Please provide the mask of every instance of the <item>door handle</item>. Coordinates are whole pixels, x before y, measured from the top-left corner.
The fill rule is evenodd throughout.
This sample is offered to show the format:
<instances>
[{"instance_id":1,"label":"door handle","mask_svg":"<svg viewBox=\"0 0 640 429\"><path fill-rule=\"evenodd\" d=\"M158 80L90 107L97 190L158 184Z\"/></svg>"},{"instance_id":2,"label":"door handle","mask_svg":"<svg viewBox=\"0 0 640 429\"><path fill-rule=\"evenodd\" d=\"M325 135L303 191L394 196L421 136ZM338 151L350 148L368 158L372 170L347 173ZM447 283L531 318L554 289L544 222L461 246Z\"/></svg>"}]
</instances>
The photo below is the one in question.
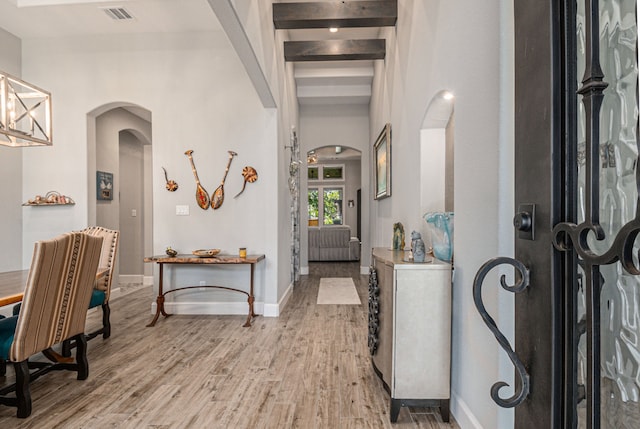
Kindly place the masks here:
<instances>
[{"instance_id":1,"label":"door handle","mask_svg":"<svg viewBox=\"0 0 640 429\"><path fill-rule=\"evenodd\" d=\"M502 332L498 328L493 318L488 314L482 300L482 287L485 277L493 268L503 264L512 265L520 273L520 280L515 284L511 286L506 283L505 275L501 275L500 282L502 288L510 292L519 293L525 290L529 285L530 277L530 273L527 267L519 261L515 259L507 257L498 257L488 261L482 265L476 274L473 284L473 295L475 305L483 320L498 342L513 363L521 381L520 391L515 391L512 397L504 399L499 396L499 392L502 387L508 386L508 384L502 381L496 382L491 388L491 397L498 405L504 408L512 408L522 403L528 395L530 390L530 377L521 361Z\"/></svg>"},{"instance_id":2,"label":"door handle","mask_svg":"<svg viewBox=\"0 0 640 429\"><path fill-rule=\"evenodd\" d=\"M513 222L514 226L518 231L518 238L529 240L535 240L535 204L527 203L525 204L519 204L518 211L514 217Z\"/></svg>"}]
</instances>

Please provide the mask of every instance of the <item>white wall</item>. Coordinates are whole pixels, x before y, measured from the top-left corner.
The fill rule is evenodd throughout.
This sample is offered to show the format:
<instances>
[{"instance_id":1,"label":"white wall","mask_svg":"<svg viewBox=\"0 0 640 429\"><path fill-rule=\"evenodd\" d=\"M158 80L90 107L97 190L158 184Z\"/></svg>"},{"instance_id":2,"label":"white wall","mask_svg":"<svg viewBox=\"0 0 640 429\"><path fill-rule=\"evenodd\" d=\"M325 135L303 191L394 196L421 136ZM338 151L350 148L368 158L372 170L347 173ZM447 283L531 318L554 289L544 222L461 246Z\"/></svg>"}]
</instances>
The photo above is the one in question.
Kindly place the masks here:
<instances>
[{"instance_id":1,"label":"white wall","mask_svg":"<svg viewBox=\"0 0 640 429\"><path fill-rule=\"evenodd\" d=\"M28 210L33 210L33 207L22 207L21 204L27 200L22 200L22 151L39 150L35 148L15 148L0 146L0 181L5 184L0 191L0 198L2 202L0 206L0 237L2 237L2 246L0 246L0 271L9 271L22 269L22 212ZM0 28L0 70L21 78L21 40ZM29 251L33 251L33 245L30 245ZM29 254L29 263L31 255Z\"/></svg>"},{"instance_id":2,"label":"white wall","mask_svg":"<svg viewBox=\"0 0 640 429\"><path fill-rule=\"evenodd\" d=\"M412 189L420 178L419 152L420 130L429 101L442 90L450 90L455 96L454 156L455 170L455 278L453 296L452 380L452 412L462 428L512 428L512 411L499 408L490 398L490 387L499 380L512 381L513 368L506 364L495 340L483 323L473 304L471 286L476 271L486 260L499 255L513 255L513 239L509 220L513 214L512 169L513 77L505 64L512 64L512 5L496 0L485 2L445 2L434 0L407 0L398 4L399 19L395 28L384 31L387 41L387 58L376 62L371 107L371 133L376 134L387 121L392 124L392 197L370 202L371 212L370 234L372 246L389 246L393 222L402 222L407 230L425 230L427 224L421 219L420 199ZM513 297L504 298L498 295L498 284L486 288L485 300L488 310L509 333L513 323Z\"/></svg>"},{"instance_id":3,"label":"white wall","mask_svg":"<svg viewBox=\"0 0 640 429\"><path fill-rule=\"evenodd\" d=\"M64 216L43 212L25 217L25 244L60 231L85 227L88 219L87 114L97 107L112 103L131 103L148 109L153 114L153 171L158 172L163 165L181 187L176 193L168 193L161 173L153 177L153 214L154 254L162 253L168 245L186 253L199 248L220 248L226 253L236 253L239 246L246 246L250 253L265 253L268 259L256 271L256 299L277 302L278 286L276 271L278 252L275 236L277 221L273 200L277 192L277 120L275 112L263 108L237 56L223 33L212 33L163 34L30 40L23 41L23 67L35 81L54 94L54 129L56 144L47 150L31 153L26 160L24 195L41 192L44 185L74 197L78 204ZM202 183L211 193L220 182L227 162L227 150L238 151L225 185L227 196L221 209L203 211L195 203L195 182L185 152L192 148ZM239 199L231 197L242 187L241 168L251 164L259 173L259 180L248 187ZM175 285L183 285L208 274L197 269L168 274ZM245 272L229 272L229 285L247 284ZM214 291L213 295L182 297L186 301L219 300ZM190 216L175 216L175 205L190 205Z\"/></svg>"},{"instance_id":4,"label":"white wall","mask_svg":"<svg viewBox=\"0 0 640 429\"><path fill-rule=\"evenodd\" d=\"M277 279L277 296L271 297L284 306L293 288L293 281L290 274L290 268L292 248L291 196L288 189L290 151L285 147L291 145L292 130L298 130L298 105L292 65L284 63L283 44L287 32L274 31L272 17L272 0L262 0L249 2L232 0L236 15L243 27L242 30L250 42L253 51L248 55L254 55L264 79L268 82L271 93L275 99L277 110L272 113L277 120L277 145L271 153L271 161L277 168L277 191L272 196L273 203L262 208L278 222L277 227L267 231L270 240L277 245ZM272 314L277 315L280 309L274 309Z\"/></svg>"},{"instance_id":5,"label":"white wall","mask_svg":"<svg viewBox=\"0 0 640 429\"><path fill-rule=\"evenodd\" d=\"M328 145L339 145L353 148L362 152L361 163L361 184L363 205L362 210L362 240L360 267L367 273L370 262L370 247L369 234L367 229L369 208L367 201L370 196L369 178L370 174L370 154L373 143L370 137L369 107L365 105L303 105L300 109L300 146L303 157L311 149ZM308 235L307 231L308 219L306 203L307 175L302 173L301 177L302 189L305 194L301 200L301 266L308 267ZM356 224L351 225L354 237Z\"/></svg>"}]
</instances>

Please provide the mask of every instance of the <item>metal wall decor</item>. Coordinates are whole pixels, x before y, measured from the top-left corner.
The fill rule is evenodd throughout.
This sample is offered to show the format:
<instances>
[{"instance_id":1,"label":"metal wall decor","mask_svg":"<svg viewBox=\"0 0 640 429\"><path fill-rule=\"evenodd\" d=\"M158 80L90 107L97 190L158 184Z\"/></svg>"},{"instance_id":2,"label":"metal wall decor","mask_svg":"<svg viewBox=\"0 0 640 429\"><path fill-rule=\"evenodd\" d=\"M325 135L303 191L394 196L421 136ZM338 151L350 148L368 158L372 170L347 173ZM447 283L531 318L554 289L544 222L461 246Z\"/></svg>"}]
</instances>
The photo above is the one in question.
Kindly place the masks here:
<instances>
[{"instance_id":1,"label":"metal wall decor","mask_svg":"<svg viewBox=\"0 0 640 429\"><path fill-rule=\"evenodd\" d=\"M187 150L185 153L189 160L196 183L196 200L199 207L205 210L209 208L210 202L209 194L207 192L202 186L200 182L196 168L192 156L193 150Z\"/></svg>"},{"instance_id":2,"label":"metal wall decor","mask_svg":"<svg viewBox=\"0 0 640 429\"><path fill-rule=\"evenodd\" d=\"M216 188L212 196L211 203L211 208L215 210L219 208L222 204L224 200L224 184L229 171L230 166L234 156L237 156L237 153L233 151L228 151L229 157L223 178L220 185Z\"/></svg>"},{"instance_id":3,"label":"metal wall decor","mask_svg":"<svg viewBox=\"0 0 640 429\"><path fill-rule=\"evenodd\" d=\"M244 179L243 185L241 191L237 194L236 194L234 198L236 198L241 194L244 192L246 185L247 182L251 183L255 182L258 178L258 176L257 172L253 167L249 166L245 166L242 171L242 175Z\"/></svg>"},{"instance_id":4,"label":"metal wall decor","mask_svg":"<svg viewBox=\"0 0 640 429\"><path fill-rule=\"evenodd\" d=\"M285 146L285 149L291 149L290 155L288 184L291 197L290 209L291 223L291 269L290 274L291 282L295 282L299 280L300 272L300 228L299 224L300 216L300 200L299 196L300 190L300 177L299 166L301 165L299 144L296 131L292 126L290 133L291 146Z\"/></svg>"},{"instance_id":5,"label":"metal wall decor","mask_svg":"<svg viewBox=\"0 0 640 429\"><path fill-rule=\"evenodd\" d=\"M175 192L178 188L178 184L173 180L169 180L168 177L166 169L163 166L162 168L164 172L165 182L166 182L165 187L169 192Z\"/></svg>"},{"instance_id":6,"label":"metal wall decor","mask_svg":"<svg viewBox=\"0 0 640 429\"><path fill-rule=\"evenodd\" d=\"M501 381L494 384L491 389L491 397L498 405L505 408L509 408L517 406L525 400L529 393L530 385L530 380L529 375L521 361L514 351L506 337L501 333L492 317L488 314L482 300L482 285L487 274L494 268L500 265L505 264L511 265L518 270L520 277L519 281L512 286L508 285L504 275L501 276L500 283L503 289L510 292L519 293L525 290L529 285L529 270L520 262L512 258L504 257L499 257L490 260L483 264L476 274L473 284L473 295L475 305L484 322L495 337L499 344L507 354L514 365L520 380L519 390L516 390L513 396L505 400L499 396L499 392L502 387L508 386L508 384Z\"/></svg>"}]
</instances>

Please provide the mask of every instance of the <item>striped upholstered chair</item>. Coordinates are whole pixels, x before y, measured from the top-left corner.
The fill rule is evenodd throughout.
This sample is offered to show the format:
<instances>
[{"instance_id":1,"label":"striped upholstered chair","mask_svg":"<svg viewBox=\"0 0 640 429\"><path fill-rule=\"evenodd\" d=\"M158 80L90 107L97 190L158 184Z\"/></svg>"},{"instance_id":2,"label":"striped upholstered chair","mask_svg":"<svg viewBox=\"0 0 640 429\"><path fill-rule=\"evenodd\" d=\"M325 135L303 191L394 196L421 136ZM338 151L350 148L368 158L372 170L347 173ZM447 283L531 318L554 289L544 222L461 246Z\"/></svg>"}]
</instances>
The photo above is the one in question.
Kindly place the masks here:
<instances>
[{"instance_id":1,"label":"striped upholstered chair","mask_svg":"<svg viewBox=\"0 0 640 429\"><path fill-rule=\"evenodd\" d=\"M99 262L102 239L79 232L75 232L62 235L50 240L40 241L35 244L33 256L20 311L17 315L0 320L0 359L13 363L15 370L15 383L0 389L0 404L17 406L17 417L24 418L31 414L31 400L29 382L54 369L65 369L77 371L79 381L88 378L88 362L86 356L86 343L84 332L87 311ZM55 345L68 339L74 339L77 345L75 362L67 363L30 362L29 358L37 353L49 350ZM15 391L15 397L6 396Z\"/></svg>"},{"instance_id":2,"label":"striped upholstered chair","mask_svg":"<svg viewBox=\"0 0 640 429\"><path fill-rule=\"evenodd\" d=\"M102 237L103 241L99 267L108 269L107 274L98 281L95 285L89 307L92 308L100 306L103 312L103 327L86 335L91 339L101 334L104 339L109 338L111 333L109 301L118 248L119 236L119 231L96 226L84 229L82 232L94 236Z\"/></svg>"},{"instance_id":3,"label":"striped upholstered chair","mask_svg":"<svg viewBox=\"0 0 640 429\"><path fill-rule=\"evenodd\" d=\"M113 276L114 275L119 239L119 231L97 226L93 226L80 231L90 235L104 238L103 239L99 268L107 268L107 273L99 280L94 285L94 287L89 305L89 309L99 307L102 309L102 327L96 330L86 334L86 339L90 340L101 334L104 340L111 336L110 312L109 301ZM71 356L71 350L74 345L72 341L64 341L62 348L62 356Z\"/></svg>"}]
</instances>

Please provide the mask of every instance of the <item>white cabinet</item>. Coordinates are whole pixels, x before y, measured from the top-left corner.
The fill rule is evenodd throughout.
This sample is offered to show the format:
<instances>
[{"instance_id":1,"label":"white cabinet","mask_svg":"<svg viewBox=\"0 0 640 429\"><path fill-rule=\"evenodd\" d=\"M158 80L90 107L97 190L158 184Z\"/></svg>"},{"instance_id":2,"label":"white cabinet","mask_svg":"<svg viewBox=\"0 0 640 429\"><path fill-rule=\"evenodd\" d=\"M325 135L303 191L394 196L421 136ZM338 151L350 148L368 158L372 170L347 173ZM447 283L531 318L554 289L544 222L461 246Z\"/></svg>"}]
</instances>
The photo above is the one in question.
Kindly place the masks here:
<instances>
[{"instance_id":1,"label":"white cabinet","mask_svg":"<svg viewBox=\"0 0 640 429\"><path fill-rule=\"evenodd\" d=\"M369 283L369 343L374 368L383 381L391 397L391 421L396 422L401 406L439 406L444 421L449 421L451 325L451 265L434 259L432 263L413 263L404 261L405 252L375 247L372 252L372 270Z\"/></svg>"}]
</instances>

